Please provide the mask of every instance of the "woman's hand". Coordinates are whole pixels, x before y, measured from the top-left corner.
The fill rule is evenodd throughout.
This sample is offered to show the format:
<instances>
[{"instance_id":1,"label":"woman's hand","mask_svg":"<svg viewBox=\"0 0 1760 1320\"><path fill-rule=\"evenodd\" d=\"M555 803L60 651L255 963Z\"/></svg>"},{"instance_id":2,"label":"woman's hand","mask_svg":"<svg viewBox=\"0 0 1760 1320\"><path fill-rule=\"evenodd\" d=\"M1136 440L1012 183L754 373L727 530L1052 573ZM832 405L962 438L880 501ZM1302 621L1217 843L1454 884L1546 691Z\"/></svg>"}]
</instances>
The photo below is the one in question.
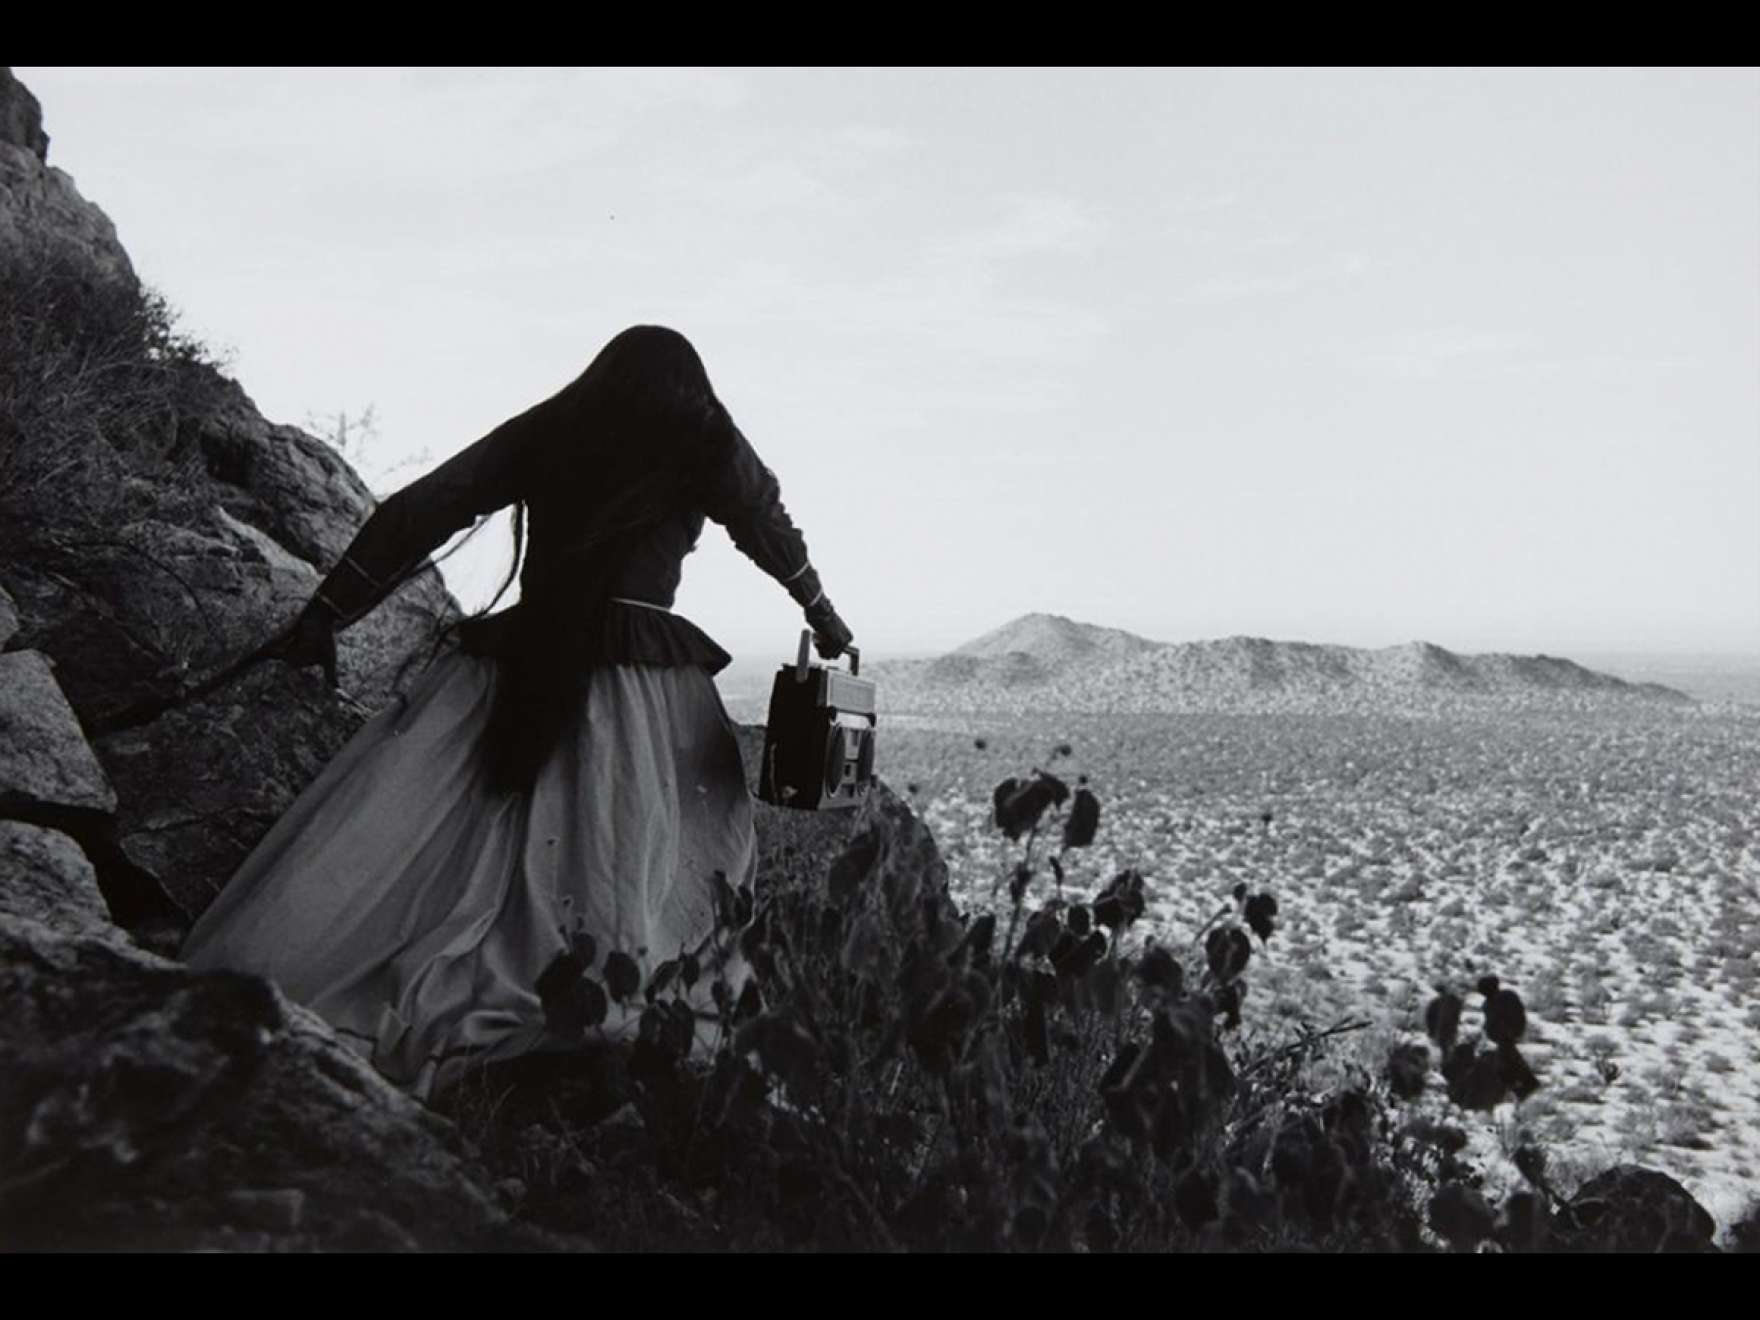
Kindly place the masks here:
<instances>
[{"instance_id":1,"label":"woman's hand","mask_svg":"<svg viewBox=\"0 0 1760 1320\"><path fill-rule=\"evenodd\" d=\"M807 623L813 629L815 649L822 658L834 659L843 653L853 640L853 634L826 598L822 597L815 605L805 611Z\"/></svg>"},{"instance_id":2,"label":"woman's hand","mask_svg":"<svg viewBox=\"0 0 1760 1320\"><path fill-rule=\"evenodd\" d=\"M268 655L298 669L317 664L323 667L327 683L333 689L338 687L337 658L334 615L315 601L306 607L283 634L270 644Z\"/></svg>"}]
</instances>

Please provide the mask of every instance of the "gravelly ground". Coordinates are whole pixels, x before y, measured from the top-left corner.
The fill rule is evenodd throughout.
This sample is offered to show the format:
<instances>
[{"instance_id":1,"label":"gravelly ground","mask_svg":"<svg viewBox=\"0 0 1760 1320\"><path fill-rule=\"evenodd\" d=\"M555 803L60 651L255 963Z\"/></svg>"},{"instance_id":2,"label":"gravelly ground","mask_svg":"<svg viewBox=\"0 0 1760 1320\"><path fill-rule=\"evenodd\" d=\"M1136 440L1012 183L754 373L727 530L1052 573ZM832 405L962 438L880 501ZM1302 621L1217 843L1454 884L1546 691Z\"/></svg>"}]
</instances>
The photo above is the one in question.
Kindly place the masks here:
<instances>
[{"instance_id":1,"label":"gravelly ground","mask_svg":"<svg viewBox=\"0 0 1760 1320\"><path fill-rule=\"evenodd\" d=\"M1188 943L1237 881L1274 890L1282 906L1281 927L1254 966L1247 1015L1263 1027L1370 1011L1378 1028L1359 1039L1366 1059L1401 1032L1421 1031L1422 1006L1440 983L1462 990L1489 971L1524 995L1532 1024L1530 1057L1545 1084L1538 1096L1477 1123L1474 1144L1493 1184L1514 1173L1500 1152L1528 1130L1544 1138L1564 1182L1627 1157L1673 1172L1725 1224L1760 1187L1760 749L1760 710L1414 718L1362 716L884 717L881 772L927 819L966 897L984 903L1021 852L990 825L990 792L1001 778L1042 766L1071 780L1086 772L1104 807L1096 846L1065 858L1073 888L1094 888L1128 865L1151 876L1153 932L1169 944Z\"/></svg>"}]
</instances>

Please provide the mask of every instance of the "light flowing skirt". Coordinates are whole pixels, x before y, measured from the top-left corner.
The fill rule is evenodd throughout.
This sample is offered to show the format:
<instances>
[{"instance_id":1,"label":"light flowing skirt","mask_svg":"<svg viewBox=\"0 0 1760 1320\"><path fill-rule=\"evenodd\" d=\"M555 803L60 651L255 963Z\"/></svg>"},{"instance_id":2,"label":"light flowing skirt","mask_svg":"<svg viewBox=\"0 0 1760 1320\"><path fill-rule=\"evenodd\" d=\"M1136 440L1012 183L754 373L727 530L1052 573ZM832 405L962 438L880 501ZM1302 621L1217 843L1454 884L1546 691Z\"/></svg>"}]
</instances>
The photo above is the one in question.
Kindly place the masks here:
<instances>
[{"instance_id":1,"label":"light flowing skirt","mask_svg":"<svg viewBox=\"0 0 1760 1320\"><path fill-rule=\"evenodd\" d=\"M562 1045L547 1033L535 982L568 943L564 931L582 925L599 946L595 973L613 948L635 958L645 981L659 963L700 945L714 929L713 873L720 870L734 886L751 882L755 865L753 810L733 728L710 675L696 666L621 665L597 669L581 679L584 698L529 795L491 795L476 752L498 679L494 660L454 652L433 663L402 707L393 706L367 723L270 830L192 931L183 950L191 967L245 970L274 979L289 997L314 1009L390 1078L424 1098L453 1081L466 1065ZM613 1005L603 1036L633 1035L639 1001L626 1010Z\"/></svg>"}]
</instances>

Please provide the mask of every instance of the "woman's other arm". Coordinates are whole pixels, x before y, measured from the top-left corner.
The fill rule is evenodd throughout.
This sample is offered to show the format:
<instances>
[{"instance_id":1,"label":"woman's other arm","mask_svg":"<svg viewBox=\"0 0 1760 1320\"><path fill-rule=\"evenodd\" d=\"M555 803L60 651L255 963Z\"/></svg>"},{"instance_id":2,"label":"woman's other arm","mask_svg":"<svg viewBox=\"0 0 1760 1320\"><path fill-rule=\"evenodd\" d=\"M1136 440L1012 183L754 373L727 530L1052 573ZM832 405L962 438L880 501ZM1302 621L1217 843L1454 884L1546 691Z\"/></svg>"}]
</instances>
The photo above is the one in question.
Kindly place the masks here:
<instances>
[{"instance_id":1,"label":"woman's other arm","mask_svg":"<svg viewBox=\"0 0 1760 1320\"><path fill-rule=\"evenodd\" d=\"M730 427L731 439L714 452L703 491L704 513L727 529L737 548L777 581L803 609L822 657L835 658L854 638L835 611L812 564L803 537L782 503L779 483L737 427Z\"/></svg>"}]
</instances>

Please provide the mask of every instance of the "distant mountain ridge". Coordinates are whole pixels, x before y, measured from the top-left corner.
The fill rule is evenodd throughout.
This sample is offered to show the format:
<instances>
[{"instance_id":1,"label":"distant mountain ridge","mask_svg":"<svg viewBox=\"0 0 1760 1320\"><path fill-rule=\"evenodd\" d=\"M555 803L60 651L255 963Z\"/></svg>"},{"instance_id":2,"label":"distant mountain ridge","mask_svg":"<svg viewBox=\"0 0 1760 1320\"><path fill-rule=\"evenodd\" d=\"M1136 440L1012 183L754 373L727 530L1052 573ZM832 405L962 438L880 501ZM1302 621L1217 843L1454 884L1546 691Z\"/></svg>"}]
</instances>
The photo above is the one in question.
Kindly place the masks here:
<instances>
[{"instance_id":1,"label":"distant mountain ridge","mask_svg":"<svg viewBox=\"0 0 1760 1320\"><path fill-rule=\"evenodd\" d=\"M931 685L994 682L1010 687L1040 683L1067 671L1072 665L1107 666L1126 661L1158 648L1162 645L1118 629L1083 624L1058 615L1032 612L961 646L953 652L926 662L923 669Z\"/></svg>"},{"instance_id":2,"label":"distant mountain ridge","mask_svg":"<svg viewBox=\"0 0 1760 1320\"><path fill-rule=\"evenodd\" d=\"M1658 684L1630 682L1555 656L1462 655L1425 641L1375 649L1238 636L1175 645L1046 613L1028 613L935 659L883 662L872 666L884 709L944 712L960 710L1039 710L1095 713L1364 711L1485 706L1570 706L1639 703L1693 704L1692 697Z\"/></svg>"}]
</instances>

